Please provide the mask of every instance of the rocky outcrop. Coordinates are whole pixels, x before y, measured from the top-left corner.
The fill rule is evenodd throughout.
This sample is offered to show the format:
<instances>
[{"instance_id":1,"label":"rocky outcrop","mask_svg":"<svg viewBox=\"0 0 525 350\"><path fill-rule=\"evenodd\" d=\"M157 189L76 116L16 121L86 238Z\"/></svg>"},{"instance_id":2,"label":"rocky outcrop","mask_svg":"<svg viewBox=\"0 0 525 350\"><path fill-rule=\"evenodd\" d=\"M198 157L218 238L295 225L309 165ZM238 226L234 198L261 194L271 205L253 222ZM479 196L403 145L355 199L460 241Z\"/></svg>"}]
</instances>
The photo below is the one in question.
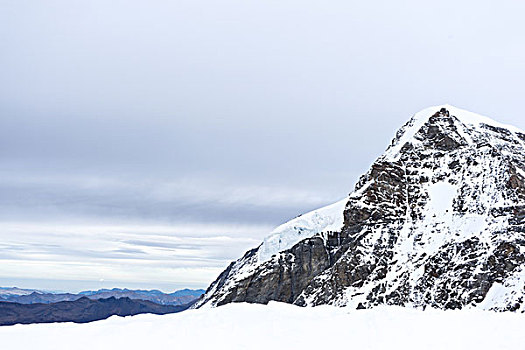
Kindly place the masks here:
<instances>
[{"instance_id":1,"label":"rocky outcrop","mask_svg":"<svg viewBox=\"0 0 525 350\"><path fill-rule=\"evenodd\" d=\"M211 306L240 301L262 303L274 300L305 306L328 304L364 308L383 304L450 309L470 307L499 310L525 310L525 135L516 129L450 106L426 109L415 115L398 133L387 150L360 179L344 207L342 227L338 230L320 231L289 248L278 252L269 260L261 262L256 248L234 263L213 283L198 304Z\"/></svg>"}]
</instances>

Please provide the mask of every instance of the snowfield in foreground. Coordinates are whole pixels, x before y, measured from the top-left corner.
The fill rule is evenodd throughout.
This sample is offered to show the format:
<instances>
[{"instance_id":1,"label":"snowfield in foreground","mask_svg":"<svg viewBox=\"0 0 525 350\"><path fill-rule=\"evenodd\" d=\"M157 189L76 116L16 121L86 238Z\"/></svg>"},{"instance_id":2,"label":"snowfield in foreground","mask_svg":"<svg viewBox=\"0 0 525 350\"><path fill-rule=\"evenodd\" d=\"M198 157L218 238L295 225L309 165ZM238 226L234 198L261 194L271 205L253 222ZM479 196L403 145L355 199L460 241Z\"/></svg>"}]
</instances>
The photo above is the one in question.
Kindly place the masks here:
<instances>
[{"instance_id":1,"label":"snowfield in foreground","mask_svg":"<svg viewBox=\"0 0 525 350\"><path fill-rule=\"evenodd\" d=\"M252 304L231 304L216 308L185 311L181 313L161 316L151 315L141 315L123 318L115 316L107 320L84 324L57 324L19 325L8 327L0 327L0 341L4 349L128 349L226 349L325 349L338 346L361 349L520 349L525 343L525 315L516 313L499 313L476 310L451 311L431 310L423 311L399 307L379 307L367 310L353 310L328 306L312 308L303 308L287 304L272 302L268 306Z\"/></svg>"}]
</instances>

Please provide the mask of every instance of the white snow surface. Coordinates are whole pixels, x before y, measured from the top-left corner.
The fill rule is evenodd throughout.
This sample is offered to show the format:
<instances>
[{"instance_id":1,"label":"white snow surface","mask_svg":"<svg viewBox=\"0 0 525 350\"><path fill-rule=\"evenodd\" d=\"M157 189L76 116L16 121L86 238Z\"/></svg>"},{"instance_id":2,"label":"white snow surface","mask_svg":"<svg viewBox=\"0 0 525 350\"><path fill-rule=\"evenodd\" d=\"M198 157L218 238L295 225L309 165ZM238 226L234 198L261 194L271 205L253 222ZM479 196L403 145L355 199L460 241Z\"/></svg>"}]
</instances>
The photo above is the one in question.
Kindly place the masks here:
<instances>
[{"instance_id":1,"label":"white snow surface","mask_svg":"<svg viewBox=\"0 0 525 350\"><path fill-rule=\"evenodd\" d=\"M85 324L61 323L0 327L0 339L4 349L76 350L133 349L282 349L325 349L352 348L363 350L375 349L521 349L525 343L525 315L515 313L499 313L476 310L446 311L429 309L425 311L399 307L379 307L367 310L353 310L328 306L305 308L270 301L269 305L247 304L232 304L210 309L189 310L181 313L161 316L153 315L140 315L126 318L115 316L106 320Z\"/></svg>"},{"instance_id":2,"label":"white snow surface","mask_svg":"<svg viewBox=\"0 0 525 350\"><path fill-rule=\"evenodd\" d=\"M265 238L258 251L258 259L260 263L270 260L273 255L290 248L299 242L318 233L341 230L343 223L343 213L349 198L346 198L335 203L312 211L295 218L279 226L271 232L269 236Z\"/></svg>"},{"instance_id":3,"label":"white snow surface","mask_svg":"<svg viewBox=\"0 0 525 350\"><path fill-rule=\"evenodd\" d=\"M428 189L429 197L428 210L428 214L441 215L445 214L448 211L452 212L453 199L457 196L458 192L456 186L446 182L441 182L430 185Z\"/></svg>"}]
</instances>

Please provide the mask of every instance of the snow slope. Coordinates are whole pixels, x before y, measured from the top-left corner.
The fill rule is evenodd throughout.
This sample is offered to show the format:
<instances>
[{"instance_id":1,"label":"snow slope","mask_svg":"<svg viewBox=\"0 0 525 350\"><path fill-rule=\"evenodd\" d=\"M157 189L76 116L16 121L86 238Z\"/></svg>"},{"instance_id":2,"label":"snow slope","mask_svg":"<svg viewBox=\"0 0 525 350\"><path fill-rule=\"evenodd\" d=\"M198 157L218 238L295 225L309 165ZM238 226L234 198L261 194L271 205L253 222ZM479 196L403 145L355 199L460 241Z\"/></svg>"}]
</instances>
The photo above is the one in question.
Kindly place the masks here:
<instances>
[{"instance_id":1,"label":"snow slope","mask_svg":"<svg viewBox=\"0 0 525 350\"><path fill-rule=\"evenodd\" d=\"M177 314L161 316L151 315L141 315L123 318L115 316L107 320L84 324L62 324L20 325L0 328L0 338L3 348L10 349L68 350L139 349L284 349L333 349L343 347L361 349L520 349L525 343L525 318L522 314L488 312L476 310L448 311L432 310L422 311L398 307L380 307L369 310L353 310L328 306L312 308L303 308L287 304L272 302L268 306L253 304L231 304L211 309L192 310Z\"/></svg>"},{"instance_id":2,"label":"snow slope","mask_svg":"<svg viewBox=\"0 0 525 350\"><path fill-rule=\"evenodd\" d=\"M348 198L346 198L335 203L310 212L302 215L283 224L274 229L271 233L264 241L258 251L259 262L264 262L270 259L271 257L279 252L290 248L305 238L309 238L318 233L340 230L343 225L343 214Z\"/></svg>"}]
</instances>

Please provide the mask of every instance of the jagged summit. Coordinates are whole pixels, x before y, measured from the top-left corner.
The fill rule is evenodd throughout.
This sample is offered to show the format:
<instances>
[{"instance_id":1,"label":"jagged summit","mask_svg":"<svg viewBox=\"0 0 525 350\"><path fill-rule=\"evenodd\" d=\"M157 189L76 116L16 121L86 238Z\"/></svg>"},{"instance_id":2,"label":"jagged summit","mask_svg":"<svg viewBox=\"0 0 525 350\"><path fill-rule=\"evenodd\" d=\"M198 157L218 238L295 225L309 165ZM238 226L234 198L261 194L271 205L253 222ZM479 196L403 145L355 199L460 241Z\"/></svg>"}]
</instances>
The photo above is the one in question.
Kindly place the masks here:
<instances>
[{"instance_id":1,"label":"jagged summit","mask_svg":"<svg viewBox=\"0 0 525 350\"><path fill-rule=\"evenodd\" d=\"M274 300L305 306L327 304L363 308L384 304L424 307L429 306L447 309L470 307L499 310L525 310L525 134L517 128L503 125L492 120L451 106L446 105L428 108L416 114L398 132L386 151L359 180L354 190L346 200L295 219L275 230L260 247L247 252L245 256L230 265L210 287L198 306L211 306L240 301L263 303Z\"/></svg>"},{"instance_id":2,"label":"jagged summit","mask_svg":"<svg viewBox=\"0 0 525 350\"><path fill-rule=\"evenodd\" d=\"M399 155L402 147L408 142L418 141L416 135L421 129L431 118L438 119L446 118L446 121L468 142L472 142L467 135L473 130L488 129L494 128L507 130L509 134L513 134L519 139L524 140L525 132L514 126L500 123L490 118L446 104L427 108L415 114L397 133L391 144L383 156L394 160Z\"/></svg>"},{"instance_id":3,"label":"jagged summit","mask_svg":"<svg viewBox=\"0 0 525 350\"><path fill-rule=\"evenodd\" d=\"M520 129L511 125L501 123L490 118L470 111L453 106L449 104L443 104L445 105L432 106L424 109L414 115L410 120L417 120L423 123L427 122L430 118L438 112L442 112L445 116L453 116L466 125L470 125L475 127L484 124L496 127L507 129L514 132L524 132Z\"/></svg>"}]
</instances>

